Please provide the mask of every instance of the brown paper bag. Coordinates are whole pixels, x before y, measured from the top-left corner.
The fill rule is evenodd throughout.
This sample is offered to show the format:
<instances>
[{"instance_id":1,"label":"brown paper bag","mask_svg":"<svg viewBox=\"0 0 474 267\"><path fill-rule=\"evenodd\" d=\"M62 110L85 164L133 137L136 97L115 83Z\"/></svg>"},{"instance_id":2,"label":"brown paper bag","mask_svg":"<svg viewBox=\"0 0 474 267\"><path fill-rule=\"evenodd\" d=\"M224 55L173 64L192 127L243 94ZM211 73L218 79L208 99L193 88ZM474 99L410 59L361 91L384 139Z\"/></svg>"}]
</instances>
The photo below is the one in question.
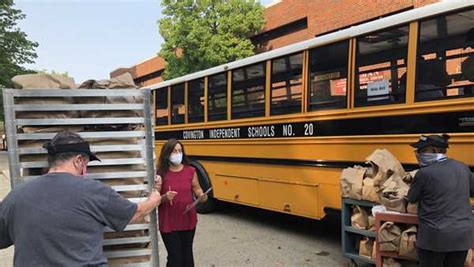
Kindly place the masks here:
<instances>
[{"instance_id":1,"label":"brown paper bag","mask_svg":"<svg viewBox=\"0 0 474 267\"><path fill-rule=\"evenodd\" d=\"M376 259L376 255L377 257L376 251L377 241L374 241L374 243L372 253L371 259L375 261Z\"/></svg>"},{"instance_id":2,"label":"brown paper bag","mask_svg":"<svg viewBox=\"0 0 474 267\"><path fill-rule=\"evenodd\" d=\"M367 237L365 237L361 239L359 243L359 255L370 258L372 257L372 252L374 245L374 240Z\"/></svg>"},{"instance_id":3,"label":"brown paper bag","mask_svg":"<svg viewBox=\"0 0 474 267\"><path fill-rule=\"evenodd\" d=\"M378 234L378 240L379 246L381 251L397 251L399 250L401 231L399 227L392 222L385 222L381 227Z\"/></svg>"},{"instance_id":4,"label":"brown paper bag","mask_svg":"<svg viewBox=\"0 0 474 267\"><path fill-rule=\"evenodd\" d=\"M131 74L128 72L109 80L88 80L79 85L80 90L81 89L137 89ZM129 96L109 96L105 97L89 97L80 100L92 104L126 104L141 103L142 101L141 97ZM138 117L142 116L142 112L135 110L115 110L107 111L101 110L103 111L81 111L81 117L97 118L106 117Z\"/></svg>"},{"instance_id":5,"label":"brown paper bag","mask_svg":"<svg viewBox=\"0 0 474 267\"><path fill-rule=\"evenodd\" d=\"M72 89L77 88L73 78L67 77L62 75L52 74L36 73L38 74L27 74L14 76L11 80L14 85L16 89Z\"/></svg>"},{"instance_id":6,"label":"brown paper bag","mask_svg":"<svg viewBox=\"0 0 474 267\"><path fill-rule=\"evenodd\" d=\"M406 173L403 168L399 161L389 151L385 149L376 149L373 153L366 158L366 160L372 167L375 173L374 178L373 176L374 182L374 186L376 191L380 191L379 189L383 184L391 175L395 173L400 177L405 177Z\"/></svg>"},{"instance_id":7,"label":"brown paper bag","mask_svg":"<svg viewBox=\"0 0 474 267\"><path fill-rule=\"evenodd\" d=\"M381 197L381 201L383 206L389 211L393 211L402 213L406 213L406 200L395 195L391 194L383 194Z\"/></svg>"},{"instance_id":8,"label":"brown paper bag","mask_svg":"<svg viewBox=\"0 0 474 267\"><path fill-rule=\"evenodd\" d=\"M361 229L363 230L367 229L368 223L368 216L367 211L362 208L359 206L355 205L354 207L353 205L353 210L351 218L351 226L357 229Z\"/></svg>"},{"instance_id":9,"label":"brown paper bag","mask_svg":"<svg viewBox=\"0 0 474 267\"><path fill-rule=\"evenodd\" d=\"M43 89L70 90L76 88L75 81L71 78L60 75L50 74L25 74L12 77L12 81L16 89L27 89L32 90ZM78 118L80 114L76 111L21 111L16 114L16 119L55 119ZM27 105L52 105L59 104L66 105L74 103L73 98L69 97L43 97L39 98L35 97L30 97L26 98L20 98L16 100L16 104ZM57 132L63 130L78 131L82 130L81 126L68 125L56 126L22 126L20 130L24 133Z\"/></svg>"},{"instance_id":10,"label":"brown paper bag","mask_svg":"<svg viewBox=\"0 0 474 267\"><path fill-rule=\"evenodd\" d=\"M373 215L369 215L368 218L368 223L367 230L372 231L376 231L375 222L375 217Z\"/></svg>"},{"instance_id":11,"label":"brown paper bag","mask_svg":"<svg viewBox=\"0 0 474 267\"><path fill-rule=\"evenodd\" d=\"M366 169L365 167L356 166L352 168L347 168L343 170L340 181L341 185L341 193L342 197L347 197L360 200L362 199L362 195L363 179Z\"/></svg>"},{"instance_id":12,"label":"brown paper bag","mask_svg":"<svg viewBox=\"0 0 474 267\"><path fill-rule=\"evenodd\" d=\"M406 201L405 197L406 197L409 189L408 185L404 183L400 176L394 174L383 184L383 188L382 193L380 197L381 203L390 211L394 211L404 213L406 212Z\"/></svg>"},{"instance_id":13,"label":"brown paper bag","mask_svg":"<svg viewBox=\"0 0 474 267\"><path fill-rule=\"evenodd\" d=\"M406 183L409 184L413 183L414 178L417 172L418 172L418 168L417 170L414 170L410 172L407 172L405 176L401 179Z\"/></svg>"},{"instance_id":14,"label":"brown paper bag","mask_svg":"<svg viewBox=\"0 0 474 267\"><path fill-rule=\"evenodd\" d=\"M369 168L368 166L365 174L366 179L367 178L373 178L375 176L376 172L377 171L373 168L372 164Z\"/></svg>"},{"instance_id":15,"label":"brown paper bag","mask_svg":"<svg viewBox=\"0 0 474 267\"><path fill-rule=\"evenodd\" d=\"M402 232L400 239L399 255L405 258L412 260L416 260L417 258L417 253L416 240L417 230L416 226L412 226L406 230Z\"/></svg>"},{"instance_id":16,"label":"brown paper bag","mask_svg":"<svg viewBox=\"0 0 474 267\"><path fill-rule=\"evenodd\" d=\"M375 189L374 184L374 180L371 178L366 178L363 180L362 199L373 202L378 203L380 203L380 198Z\"/></svg>"},{"instance_id":17,"label":"brown paper bag","mask_svg":"<svg viewBox=\"0 0 474 267\"><path fill-rule=\"evenodd\" d=\"M418 209L418 203L408 203L407 208L407 213L413 214L417 214L418 212L417 213Z\"/></svg>"},{"instance_id":18,"label":"brown paper bag","mask_svg":"<svg viewBox=\"0 0 474 267\"><path fill-rule=\"evenodd\" d=\"M391 258L383 258L383 262L382 266L385 267L400 267L402 266L401 263L397 262L395 259Z\"/></svg>"}]
</instances>

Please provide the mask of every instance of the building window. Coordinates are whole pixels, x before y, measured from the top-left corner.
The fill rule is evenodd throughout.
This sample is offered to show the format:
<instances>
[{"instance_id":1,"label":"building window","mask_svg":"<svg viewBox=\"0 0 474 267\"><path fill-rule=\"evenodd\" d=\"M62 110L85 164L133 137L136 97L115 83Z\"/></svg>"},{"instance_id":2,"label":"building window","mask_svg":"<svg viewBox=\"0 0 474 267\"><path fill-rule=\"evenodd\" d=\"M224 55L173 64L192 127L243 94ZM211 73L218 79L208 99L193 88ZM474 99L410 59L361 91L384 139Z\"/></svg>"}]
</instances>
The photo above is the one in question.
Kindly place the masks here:
<instances>
[{"instance_id":1,"label":"building window","mask_svg":"<svg viewBox=\"0 0 474 267\"><path fill-rule=\"evenodd\" d=\"M265 63L263 62L232 71L232 119L264 116L265 112Z\"/></svg>"},{"instance_id":2,"label":"building window","mask_svg":"<svg viewBox=\"0 0 474 267\"><path fill-rule=\"evenodd\" d=\"M188 82L188 123L199 122L204 122L204 93L205 83L204 78L199 79Z\"/></svg>"},{"instance_id":3,"label":"building window","mask_svg":"<svg viewBox=\"0 0 474 267\"><path fill-rule=\"evenodd\" d=\"M302 82L303 53L293 55L273 60L272 61L271 92L271 115L297 113L301 112Z\"/></svg>"},{"instance_id":4,"label":"building window","mask_svg":"<svg viewBox=\"0 0 474 267\"><path fill-rule=\"evenodd\" d=\"M347 107L347 88L348 84L347 79L348 61L349 41L344 41L338 43L327 45L310 50L309 71L309 91L308 98L309 102L308 109L311 111L325 109L338 109Z\"/></svg>"},{"instance_id":5,"label":"building window","mask_svg":"<svg viewBox=\"0 0 474 267\"><path fill-rule=\"evenodd\" d=\"M155 91L155 105L156 115L155 113L156 121L156 125L168 125L168 118L169 114L168 103L168 87L163 87L165 88L160 88L156 90Z\"/></svg>"},{"instance_id":6,"label":"building window","mask_svg":"<svg viewBox=\"0 0 474 267\"><path fill-rule=\"evenodd\" d=\"M185 101L184 94L185 84L183 83L181 84L175 85L171 87L171 111L172 115L171 120L171 124L180 124L184 123L185 111Z\"/></svg>"},{"instance_id":7,"label":"building window","mask_svg":"<svg viewBox=\"0 0 474 267\"><path fill-rule=\"evenodd\" d=\"M227 73L223 73L209 76L208 81L208 121L212 121L225 120L227 119Z\"/></svg>"},{"instance_id":8,"label":"building window","mask_svg":"<svg viewBox=\"0 0 474 267\"><path fill-rule=\"evenodd\" d=\"M420 23L416 76L415 101L423 101L450 98L473 96L474 82L474 9L458 12L454 14L440 16L424 21Z\"/></svg>"},{"instance_id":9,"label":"building window","mask_svg":"<svg viewBox=\"0 0 474 267\"><path fill-rule=\"evenodd\" d=\"M384 30L357 37L356 68L355 107L401 103L405 103L406 87L406 62L408 50L408 39L409 27L407 25L399 27Z\"/></svg>"}]
</instances>

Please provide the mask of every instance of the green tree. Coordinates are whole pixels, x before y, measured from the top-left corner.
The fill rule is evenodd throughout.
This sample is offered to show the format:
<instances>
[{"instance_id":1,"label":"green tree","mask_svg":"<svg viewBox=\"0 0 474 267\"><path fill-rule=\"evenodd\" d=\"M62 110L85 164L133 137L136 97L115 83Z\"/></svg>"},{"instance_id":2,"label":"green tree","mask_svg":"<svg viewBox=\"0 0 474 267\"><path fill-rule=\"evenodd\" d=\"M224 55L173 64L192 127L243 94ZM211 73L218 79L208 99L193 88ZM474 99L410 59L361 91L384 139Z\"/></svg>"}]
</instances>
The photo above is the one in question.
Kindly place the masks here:
<instances>
[{"instance_id":1,"label":"green tree","mask_svg":"<svg viewBox=\"0 0 474 267\"><path fill-rule=\"evenodd\" d=\"M165 17L159 20L159 31L164 40L159 54L167 63L164 74L164 79L170 79L232 61L253 55L255 48L249 38L264 27L263 7L259 2L252 0L162 0L163 13Z\"/></svg>"},{"instance_id":2,"label":"green tree","mask_svg":"<svg viewBox=\"0 0 474 267\"><path fill-rule=\"evenodd\" d=\"M69 74L66 70L66 72L57 72L54 70L48 71L47 69L43 69L36 72L40 74L45 74L56 75L63 76L69 78L70 78Z\"/></svg>"},{"instance_id":3,"label":"green tree","mask_svg":"<svg viewBox=\"0 0 474 267\"><path fill-rule=\"evenodd\" d=\"M0 3L0 88L12 87L11 78L16 75L33 72L21 66L23 64L34 63L34 60L37 56L34 49L39 45L37 43L27 39L27 35L17 27L17 22L27 17L19 10L14 8L13 0L2 0ZM3 107L0 111L3 112Z\"/></svg>"}]
</instances>

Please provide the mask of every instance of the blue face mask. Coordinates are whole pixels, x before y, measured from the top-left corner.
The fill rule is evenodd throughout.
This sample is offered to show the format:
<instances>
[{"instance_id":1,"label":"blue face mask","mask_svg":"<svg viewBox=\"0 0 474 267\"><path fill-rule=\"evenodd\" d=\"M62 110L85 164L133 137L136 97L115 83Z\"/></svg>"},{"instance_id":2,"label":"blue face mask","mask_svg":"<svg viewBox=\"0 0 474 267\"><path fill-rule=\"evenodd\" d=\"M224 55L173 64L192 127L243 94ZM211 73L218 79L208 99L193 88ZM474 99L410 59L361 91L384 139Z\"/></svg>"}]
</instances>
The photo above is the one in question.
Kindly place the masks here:
<instances>
[{"instance_id":1,"label":"blue face mask","mask_svg":"<svg viewBox=\"0 0 474 267\"><path fill-rule=\"evenodd\" d=\"M416 153L416 157L420 166L422 167L427 166L432 163L446 159L446 155L441 153Z\"/></svg>"}]
</instances>

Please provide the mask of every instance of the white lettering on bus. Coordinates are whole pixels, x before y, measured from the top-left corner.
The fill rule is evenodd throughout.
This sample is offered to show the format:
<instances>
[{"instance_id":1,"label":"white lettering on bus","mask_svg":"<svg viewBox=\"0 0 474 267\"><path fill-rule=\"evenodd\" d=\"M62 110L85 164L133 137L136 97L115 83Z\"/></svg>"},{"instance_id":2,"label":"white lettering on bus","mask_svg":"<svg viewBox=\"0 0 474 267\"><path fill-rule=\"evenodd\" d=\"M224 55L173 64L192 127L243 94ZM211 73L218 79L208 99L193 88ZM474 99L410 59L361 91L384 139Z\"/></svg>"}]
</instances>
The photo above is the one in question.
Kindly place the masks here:
<instances>
[{"instance_id":1,"label":"white lettering on bus","mask_svg":"<svg viewBox=\"0 0 474 267\"><path fill-rule=\"evenodd\" d=\"M462 117L464 118L459 118L459 126L462 127L474 126L474 117Z\"/></svg>"},{"instance_id":2,"label":"white lettering on bus","mask_svg":"<svg viewBox=\"0 0 474 267\"><path fill-rule=\"evenodd\" d=\"M212 139L216 139L235 138L240 138L240 128L230 128L228 129L215 129L209 130L209 138Z\"/></svg>"},{"instance_id":3,"label":"white lettering on bus","mask_svg":"<svg viewBox=\"0 0 474 267\"><path fill-rule=\"evenodd\" d=\"M283 136L292 136L294 135L292 127L292 124L287 124L289 125L283 125Z\"/></svg>"},{"instance_id":4,"label":"white lettering on bus","mask_svg":"<svg viewBox=\"0 0 474 267\"><path fill-rule=\"evenodd\" d=\"M307 136L312 136L314 133L314 128L313 123L305 123L304 126L304 135Z\"/></svg>"},{"instance_id":5,"label":"white lettering on bus","mask_svg":"<svg viewBox=\"0 0 474 267\"><path fill-rule=\"evenodd\" d=\"M193 131L183 131L183 138L184 140L193 139L204 139L204 131L202 130L197 130Z\"/></svg>"},{"instance_id":6,"label":"white lettering on bus","mask_svg":"<svg viewBox=\"0 0 474 267\"><path fill-rule=\"evenodd\" d=\"M256 127L249 127L248 130L248 136L249 138L260 137L271 137L275 136L275 126L258 126Z\"/></svg>"}]
</instances>

